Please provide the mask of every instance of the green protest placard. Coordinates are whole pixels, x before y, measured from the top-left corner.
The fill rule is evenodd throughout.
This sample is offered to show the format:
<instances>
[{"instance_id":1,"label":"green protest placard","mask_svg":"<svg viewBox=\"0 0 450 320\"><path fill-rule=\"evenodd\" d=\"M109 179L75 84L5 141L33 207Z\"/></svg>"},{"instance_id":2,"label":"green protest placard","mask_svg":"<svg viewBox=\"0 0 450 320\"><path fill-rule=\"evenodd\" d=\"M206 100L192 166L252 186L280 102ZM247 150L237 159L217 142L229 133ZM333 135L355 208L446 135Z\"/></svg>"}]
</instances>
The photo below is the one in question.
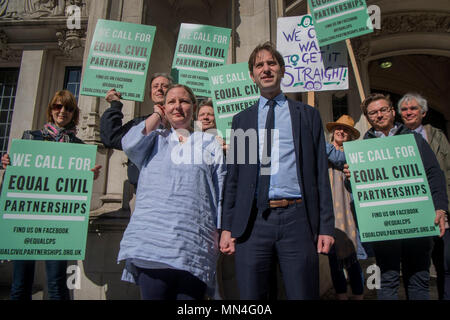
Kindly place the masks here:
<instances>
[{"instance_id":1,"label":"green protest placard","mask_svg":"<svg viewBox=\"0 0 450 320\"><path fill-rule=\"evenodd\" d=\"M427 178L413 134L365 140L344 143L344 150L351 174L350 178L360 234L362 242L422 237L427 236L435 236L439 234L439 227L434 225L435 211Z\"/></svg>"},{"instance_id":2,"label":"green protest placard","mask_svg":"<svg viewBox=\"0 0 450 320\"><path fill-rule=\"evenodd\" d=\"M366 1L362 0L308 0L309 7L311 11L319 45L323 46L340 41L373 32L373 27L367 11Z\"/></svg>"},{"instance_id":3,"label":"green protest placard","mask_svg":"<svg viewBox=\"0 0 450 320\"><path fill-rule=\"evenodd\" d=\"M210 83L211 92L214 108L216 124L219 133L222 137L226 137L226 141L229 142L229 138L232 119L234 115L254 104L258 101L260 94L258 86L252 80L249 73L247 63L241 63L212 68L208 72Z\"/></svg>"},{"instance_id":4,"label":"green protest placard","mask_svg":"<svg viewBox=\"0 0 450 320\"><path fill-rule=\"evenodd\" d=\"M0 260L84 260L86 243L93 178L91 169L95 166L96 146L70 143L57 143L27 140L13 140L10 152L11 165L7 168L3 181L0 202Z\"/></svg>"},{"instance_id":5,"label":"green protest placard","mask_svg":"<svg viewBox=\"0 0 450 320\"><path fill-rule=\"evenodd\" d=\"M209 85L208 70L209 68L221 66L225 64L227 59L231 32L231 29L204 25L190 24L181 24L177 43L172 65L172 75L177 83L183 84L189 86L193 91L196 96L207 97L211 97L211 93Z\"/></svg>"},{"instance_id":6,"label":"green protest placard","mask_svg":"<svg viewBox=\"0 0 450 320\"><path fill-rule=\"evenodd\" d=\"M104 97L109 89L114 88L121 93L124 100L143 101L144 99L145 86L149 62L156 30L156 27L145 25L99 19L96 26L85 69L80 93L83 95Z\"/></svg>"}]
</instances>

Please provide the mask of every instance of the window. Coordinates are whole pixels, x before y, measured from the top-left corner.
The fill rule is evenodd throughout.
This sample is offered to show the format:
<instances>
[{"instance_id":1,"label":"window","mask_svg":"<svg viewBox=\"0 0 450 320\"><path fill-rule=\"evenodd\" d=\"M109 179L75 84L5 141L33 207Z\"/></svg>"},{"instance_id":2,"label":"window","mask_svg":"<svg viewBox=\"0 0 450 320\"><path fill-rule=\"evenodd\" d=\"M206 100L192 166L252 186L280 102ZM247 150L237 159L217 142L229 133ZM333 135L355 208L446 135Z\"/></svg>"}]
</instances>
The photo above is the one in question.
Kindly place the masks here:
<instances>
[{"instance_id":1,"label":"window","mask_svg":"<svg viewBox=\"0 0 450 320\"><path fill-rule=\"evenodd\" d=\"M82 68L80 67L66 67L64 83L64 89L69 90L76 98L78 100L80 90L81 74Z\"/></svg>"},{"instance_id":2,"label":"window","mask_svg":"<svg viewBox=\"0 0 450 320\"><path fill-rule=\"evenodd\" d=\"M2 154L7 152L12 118L17 87L19 72L19 68L0 68L0 146Z\"/></svg>"},{"instance_id":3,"label":"window","mask_svg":"<svg viewBox=\"0 0 450 320\"><path fill-rule=\"evenodd\" d=\"M333 94L332 100L333 112L333 121L336 121L340 117L345 114L348 114L348 107L347 94L341 95L343 94Z\"/></svg>"}]
</instances>

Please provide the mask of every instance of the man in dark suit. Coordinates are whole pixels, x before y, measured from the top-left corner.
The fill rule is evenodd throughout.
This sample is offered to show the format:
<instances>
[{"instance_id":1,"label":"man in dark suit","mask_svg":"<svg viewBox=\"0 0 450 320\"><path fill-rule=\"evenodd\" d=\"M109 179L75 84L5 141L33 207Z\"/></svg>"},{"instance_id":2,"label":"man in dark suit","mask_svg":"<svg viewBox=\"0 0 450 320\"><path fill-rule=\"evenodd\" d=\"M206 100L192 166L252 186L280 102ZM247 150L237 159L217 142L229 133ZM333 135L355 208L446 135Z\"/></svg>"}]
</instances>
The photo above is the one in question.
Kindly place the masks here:
<instances>
[{"instance_id":1,"label":"man in dark suit","mask_svg":"<svg viewBox=\"0 0 450 320\"><path fill-rule=\"evenodd\" d=\"M123 137L132 127L145 120L145 119L152 114L137 117L124 124L122 122L123 116L122 109L123 105L120 99L122 98L121 94L114 89L110 89L105 96L105 100L110 103L110 107L105 110L100 120L100 134L101 140L105 147L118 150L122 150L122 145L121 141ZM150 80L150 98L154 105L162 105L164 101L164 97L167 90L173 82L171 76L165 73L154 73ZM135 194L137 187L139 175L139 171L135 164L128 160L127 165L127 170L128 180L132 186L132 193ZM130 205L131 212L134 210L134 202L135 198L134 195Z\"/></svg>"},{"instance_id":2,"label":"man in dark suit","mask_svg":"<svg viewBox=\"0 0 450 320\"><path fill-rule=\"evenodd\" d=\"M252 80L258 85L261 95L258 103L234 116L230 141L230 150L227 156L227 175L225 183L220 248L224 254L235 254L237 279L241 299L267 299L270 273L278 258L288 299L319 299L319 269L318 252L327 254L334 241L334 220L323 129L319 111L310 106L288 99L282 94L280 84L285 71L283 58L269 42L255 48L249 59L249 69Z\"/></svg>"}]
</instances>

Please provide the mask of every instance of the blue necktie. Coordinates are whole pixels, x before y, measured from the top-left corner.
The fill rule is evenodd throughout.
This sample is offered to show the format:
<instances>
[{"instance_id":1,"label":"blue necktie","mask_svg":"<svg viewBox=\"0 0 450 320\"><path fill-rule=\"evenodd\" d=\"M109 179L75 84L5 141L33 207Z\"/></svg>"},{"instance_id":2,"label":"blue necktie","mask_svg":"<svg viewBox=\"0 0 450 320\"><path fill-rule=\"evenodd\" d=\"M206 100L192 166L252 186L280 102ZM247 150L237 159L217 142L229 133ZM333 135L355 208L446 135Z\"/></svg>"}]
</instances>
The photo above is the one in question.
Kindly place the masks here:
<instances>
[{"instance_id":1,"label":"blue necktie","mask_svg":"<svg viewBox=\"0 0 450 320\"><path fill-rule=\"evenodd\" d=\"M263 149L262 158L260 162L260 172L258 188L258 195L257 206L260 210L264 210L268 208L268 197L270 182L271 153L272 143L273 138L274 120L274 108L276 104L276 100L269 100L266 104L270 107L267 115L265 127L265 143Z\"/></svg>"}]
</instances>

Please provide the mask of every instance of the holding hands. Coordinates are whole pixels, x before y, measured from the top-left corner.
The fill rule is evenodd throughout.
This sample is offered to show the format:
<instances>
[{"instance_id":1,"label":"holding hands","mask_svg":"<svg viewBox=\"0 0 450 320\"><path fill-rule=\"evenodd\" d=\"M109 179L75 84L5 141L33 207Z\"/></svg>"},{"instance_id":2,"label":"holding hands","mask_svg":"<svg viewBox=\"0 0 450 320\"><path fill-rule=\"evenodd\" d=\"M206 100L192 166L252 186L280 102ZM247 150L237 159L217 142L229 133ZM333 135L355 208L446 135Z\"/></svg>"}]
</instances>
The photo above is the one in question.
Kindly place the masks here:
<instances>
[{"instance_id":1,"label":"holding hands","mask_svg":"<svg viewBox=\"0 0 450 320\"><path fill-rule=\"evenodd\" d=\"M231 237L231 232L224 229L221 233L220 243L219 246L220 250L223 254L230 255L234 254L235 250L235 245L236 239Z\"/></svg>"}]
</instances>

